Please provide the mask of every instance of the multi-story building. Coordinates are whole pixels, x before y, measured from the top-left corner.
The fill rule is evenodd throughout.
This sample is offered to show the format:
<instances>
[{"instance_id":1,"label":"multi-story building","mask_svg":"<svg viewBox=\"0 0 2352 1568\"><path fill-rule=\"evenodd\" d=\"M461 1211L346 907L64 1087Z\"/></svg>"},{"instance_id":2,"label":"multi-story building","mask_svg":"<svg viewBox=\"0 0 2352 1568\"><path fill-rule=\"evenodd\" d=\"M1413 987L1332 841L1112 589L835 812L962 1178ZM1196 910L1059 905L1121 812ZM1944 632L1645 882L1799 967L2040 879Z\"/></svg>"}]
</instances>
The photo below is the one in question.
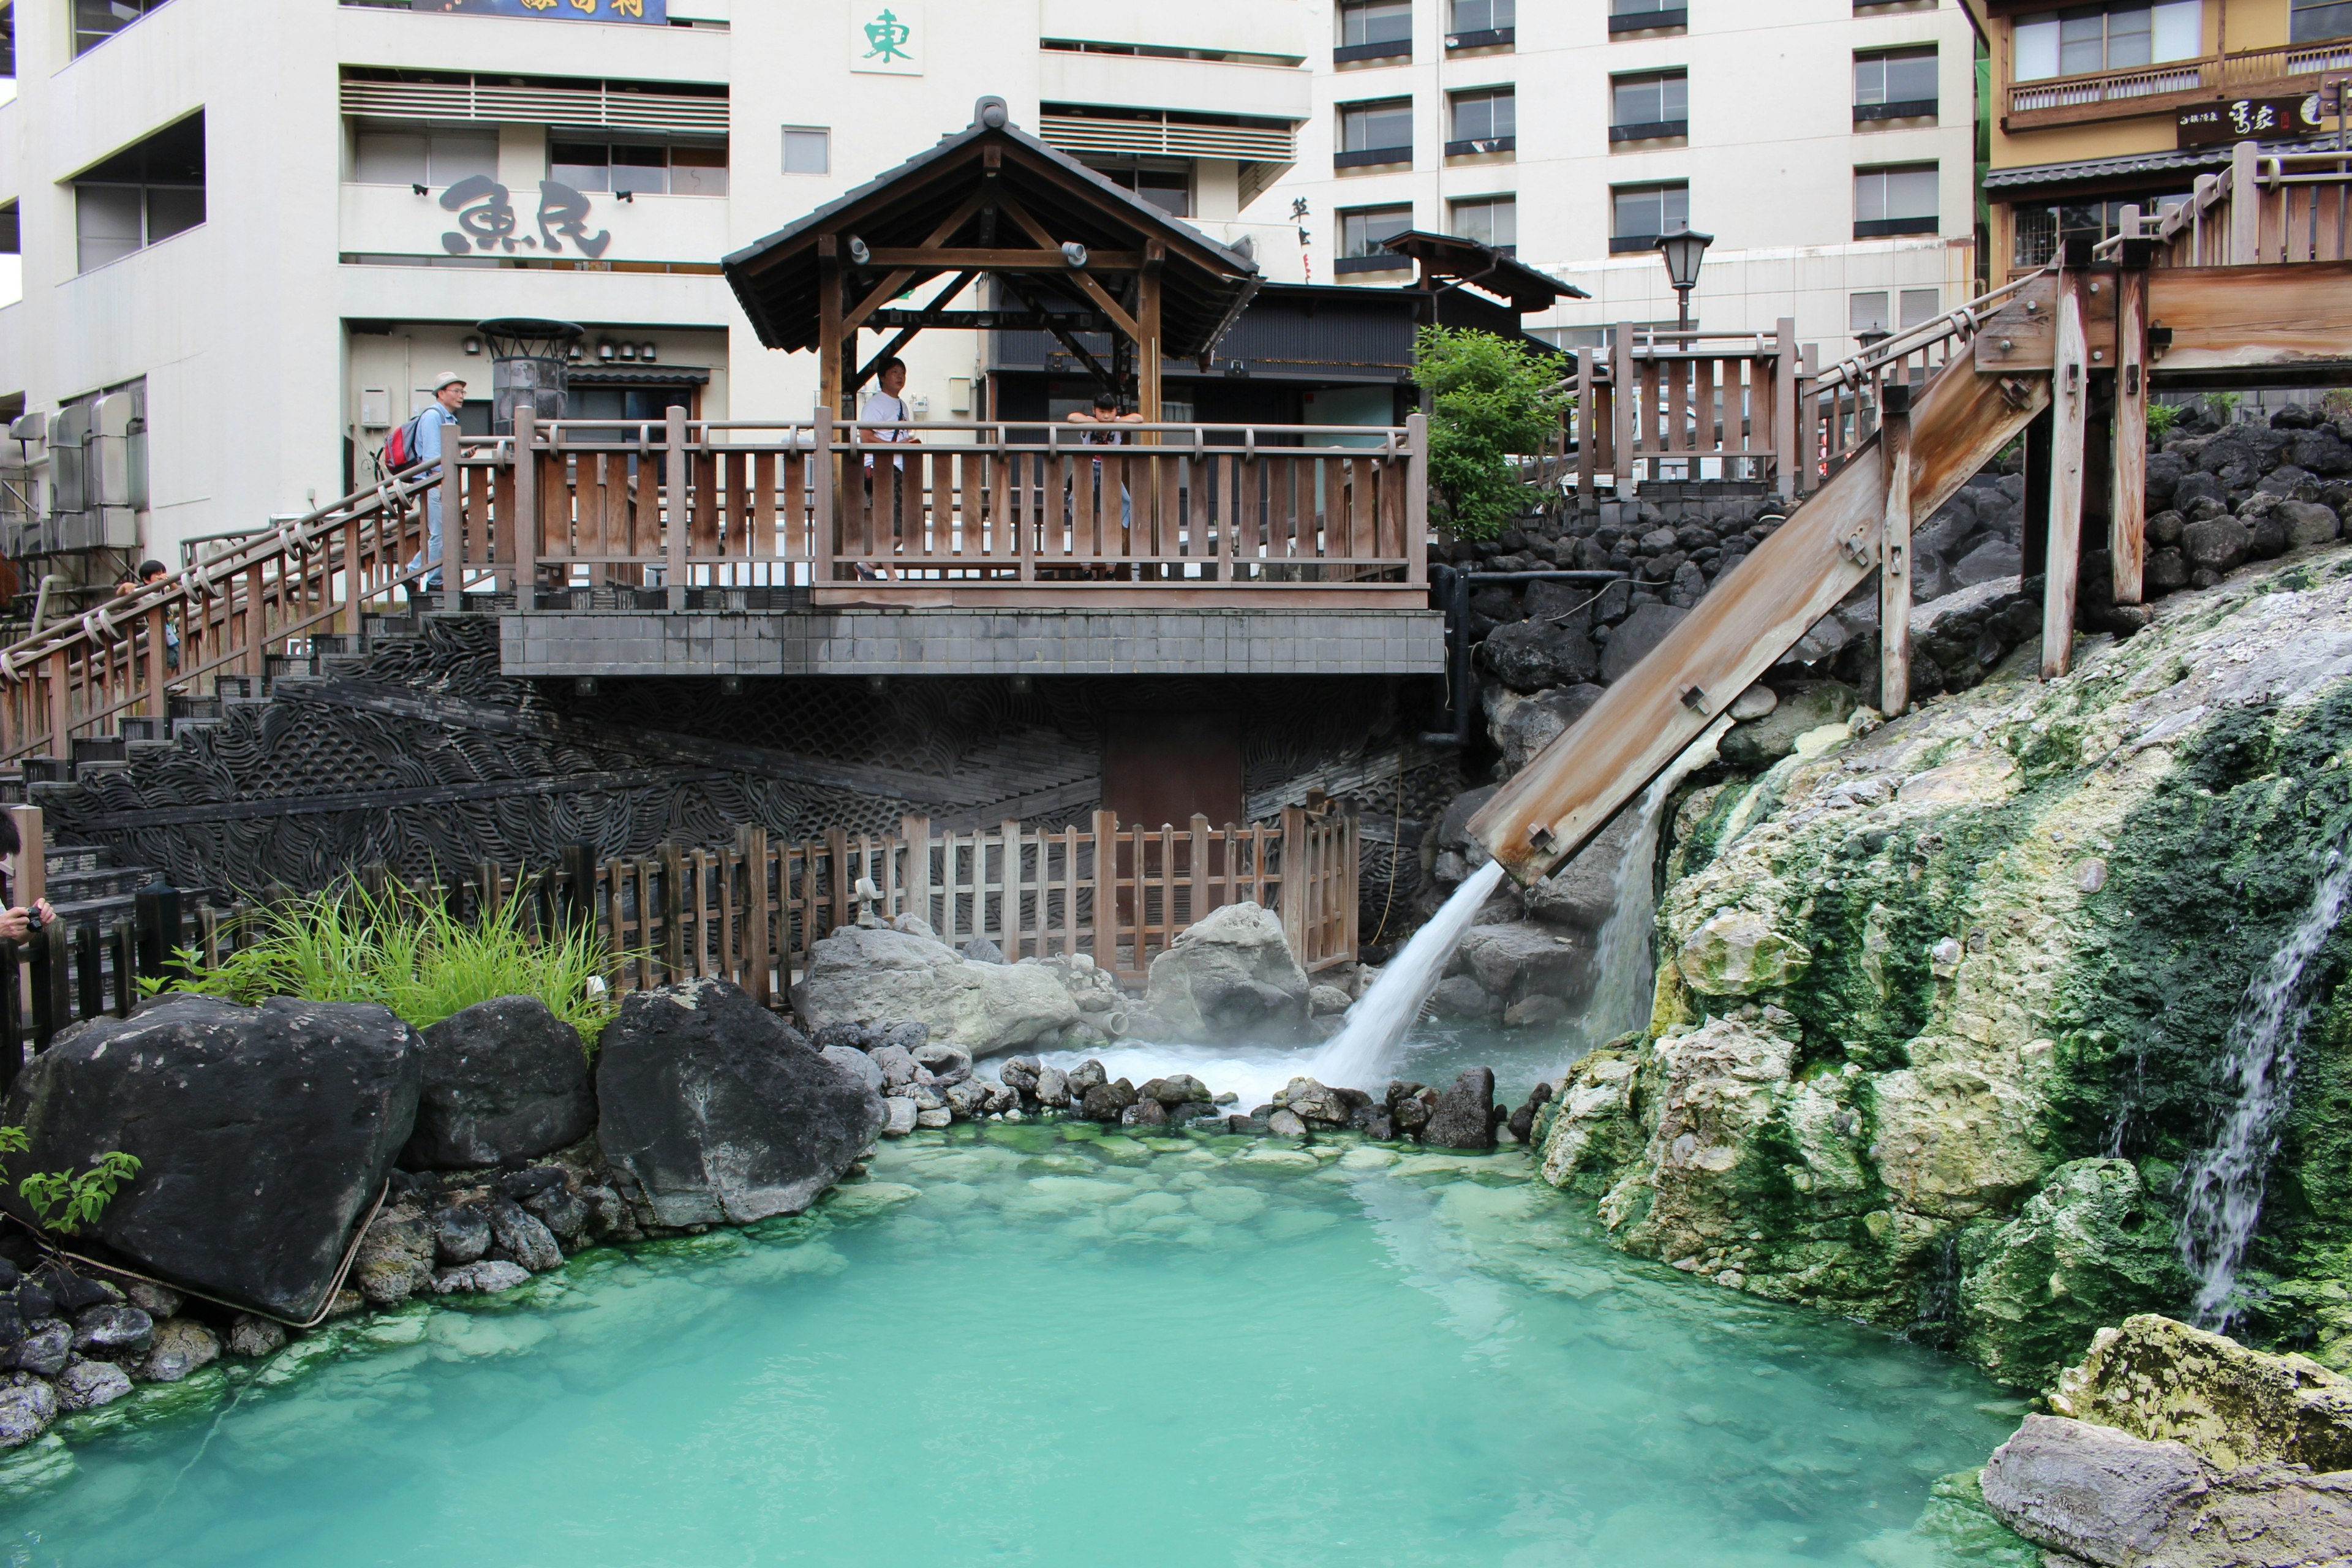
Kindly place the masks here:
<instances>
[{"instance_id":1,"label":"multi-story building","mask_svg":"<svg viewBox=\"0 0 2352 1568\"><path fill-rule=\"evenodd\" d=\"M104 563L307 510L366 481L372 455L446 369L468 374L467 426L488 430L491 380L479 321L545 317L583 326L569 405L574 416L652 416L682 401L699 417L804 416L817 384L814 357L762 350L720 276L719 260L965 125L980 95L1005 97L1019 122L1227 243L1249 242L1272 279L1298 278L1293 225L1244 222L1243 207L1289 163L1310 103L1308 0L1202 0L1177 9L1123 0L1042 0L1018 9L897 0L0 0L14 97L0 111L0 407L26 438L5 443L13 491L76 520L49 548L114 547ZM985 369L982 333L930 332L912 347L910 397L919 416L961 417Z\"/></svg>"},{"instance_id":2,"label":"multi-story building","mask_svg":"<svg viewBox=\"0 0 2352 1568\"><path fill-rule=\"evenodd\" d=\"M2336 119L2322 110L2322 89L2331 77L2352 76L2352 3L2337 0L2121 0L2058 8L2042 0L1964 0L1990 51L1990 158L1984 190L1990 208L1990 272L1995 279L2048 263L2067 236L2109 237L2128 205L2154 213L2191 195L2197 176L2224 168L2237 142L2252 140L2268 148L2318 144L2339 133Z\"/></svg>"},{"instance_id":3,"label":"multi-story building","mask_svg":"<svg viewBox=\"0 0 2352 1568\"><path fill-rule=\"evenodd\" d=\"M1572 345L1597 341L1611 323L1675 321L1675 299L1654 247L1659 234L1688 226L1715 236L1694 301L1702 328L1769 331L1778 318L1794 317L1799 337L1829 344L1915 321L1967 295L1973 273L1973 37L1953 0L1774 0L1769 5L1704 0L1608 0L1515 5L1515 0L1338 0L1327 69L1314 75L1315 110L1300 135L1298 164L1269 195L1305 203L1313 276L1342 282L1395 279L1400 264L1379 242L1408 226L1480 237L1589 294L1531 321Z\"/></svg>"}]
</instances>

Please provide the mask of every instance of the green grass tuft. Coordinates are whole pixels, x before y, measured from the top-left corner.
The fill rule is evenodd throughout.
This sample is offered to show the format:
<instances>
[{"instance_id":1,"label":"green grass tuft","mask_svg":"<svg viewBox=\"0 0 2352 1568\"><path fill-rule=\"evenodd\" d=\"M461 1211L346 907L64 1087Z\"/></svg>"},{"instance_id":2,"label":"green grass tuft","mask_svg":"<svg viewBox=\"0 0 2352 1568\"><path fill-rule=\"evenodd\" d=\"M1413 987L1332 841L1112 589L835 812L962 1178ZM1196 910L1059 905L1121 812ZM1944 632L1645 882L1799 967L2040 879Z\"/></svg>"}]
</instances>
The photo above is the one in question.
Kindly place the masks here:
<instances>
[{"instance_id":1,"label":"green grass tuft","mask_svg":"<svg viewBox=\"0 0 2352 1568\"><path fill-rule=\"evenodd\" d=\"M445 904L401 890L377 894L352 881L259 913L238 948L215 966L205 967L187 953L189 974L172 988L253 1005L271 996L381 1004L420 1029L480 1002L504 995L534 994L579 1032L590 1051L616 1005L601 979L614 962L592 928L581 926L540 937L525 924L526 900L514 898L478 921L458 919Z\"/></svg>"}]
</instances>

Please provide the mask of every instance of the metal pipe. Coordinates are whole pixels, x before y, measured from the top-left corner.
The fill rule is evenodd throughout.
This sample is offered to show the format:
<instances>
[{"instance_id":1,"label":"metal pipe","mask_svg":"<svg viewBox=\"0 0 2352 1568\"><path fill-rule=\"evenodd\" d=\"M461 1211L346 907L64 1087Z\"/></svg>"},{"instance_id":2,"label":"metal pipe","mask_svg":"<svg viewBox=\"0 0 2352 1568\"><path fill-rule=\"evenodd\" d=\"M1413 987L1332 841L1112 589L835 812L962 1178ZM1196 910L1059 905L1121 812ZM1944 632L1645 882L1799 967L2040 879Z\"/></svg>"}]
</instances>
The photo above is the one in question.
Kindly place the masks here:
<instances>
[{"instance_id":1,"label":"metal pipe","mask_svg":"<svg viewBox=\"0 0 2352 1568\"><path fill-rule=\"evenodd\" d=\"M1433 596L1441 598L1446 617L1447 672L1453 725L1450 730L1423 732L1420 738L1423 744L1460 748L1468 745L1472 732L1471 712L1475 690L1475 674L1471 667L1467 625L1471 587L1473 584L1533 581L1559 581L1601 585L1628 578L1622 572L1565 569L1509 572L1472 572L1441 563L1432 568Z\"/></svg>"}]
</instances>

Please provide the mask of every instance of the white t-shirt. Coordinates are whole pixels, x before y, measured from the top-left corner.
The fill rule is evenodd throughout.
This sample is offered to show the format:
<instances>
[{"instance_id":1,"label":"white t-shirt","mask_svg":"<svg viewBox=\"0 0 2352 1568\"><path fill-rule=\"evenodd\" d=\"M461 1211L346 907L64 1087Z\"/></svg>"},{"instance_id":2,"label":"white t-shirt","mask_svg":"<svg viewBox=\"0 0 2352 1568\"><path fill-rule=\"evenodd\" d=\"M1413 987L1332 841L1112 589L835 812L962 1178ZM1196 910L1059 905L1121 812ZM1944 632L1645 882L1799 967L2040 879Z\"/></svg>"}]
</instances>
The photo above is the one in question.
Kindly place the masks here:
<instances>
[{"instance_id":1,"label":"white t-shirt","mask_svg":"<svg viewBox=\"0 0 2352 1568\"><path fill-rule=\"evenodd\" d=\"M877 390L868 394L861 408L860 418L866 421L908 421L911 417L902 398ZM913 442L916 438L911 430L862 430L861 439L872 442ZM895 465L903 470L903 456L893 459ZM865 461L869 468L874 463L869 455Z\"/></svg>"}]
</instances>

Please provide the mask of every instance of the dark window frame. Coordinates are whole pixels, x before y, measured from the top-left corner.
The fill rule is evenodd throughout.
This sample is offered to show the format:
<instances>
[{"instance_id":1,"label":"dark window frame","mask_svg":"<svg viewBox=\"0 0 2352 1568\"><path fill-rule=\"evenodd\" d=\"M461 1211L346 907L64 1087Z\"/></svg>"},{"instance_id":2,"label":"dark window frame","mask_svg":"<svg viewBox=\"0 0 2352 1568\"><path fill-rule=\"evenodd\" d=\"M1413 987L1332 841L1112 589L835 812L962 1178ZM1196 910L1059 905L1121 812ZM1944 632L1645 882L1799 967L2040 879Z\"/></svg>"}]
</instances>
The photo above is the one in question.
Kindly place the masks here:
<instances>
[{"instance_id":1,"label":"dark window frame","mask_svg":"<svg viewBox=\"0 0 2352 1568\"><path fill-rule=\"evenodd\" d=\"M1667 68L1655 70L1616 74L1608 78L1611 116L1610 141L1613 143L1627 141L1687 136L1688 68ZM1683 84L1684 116L1649 121L1616 121L1618 91L1623 87L1655 83L1663 89L1665 83L1677 80ZM1669 94L1660 90L1659 108L1667 109Z\"/></svg>"},{"instance_id":2,"label":"dark window frame","mask_svg":"<svg viewBox=\"0 0 2352 1568\"><path fill-rule=\"evenodd\" d=\"M1687 180L1634 182L1610 187L1611 229L1610 250L1612 254L1622 254L1652 249L1665 234L1682 232L1689 227L1689 184ZM1678 227L1665 227L1654 232L1617 233L1620 197L1641 193L1656 193L1662 197L1679 191L1683 197L1683 215ZM1664 202L1661 200L1661 223L1669 221L1664 213Z\"/></svg>"},{"instance_id":3,"label":"dark window frame","mask_svg":"<svg viewBox=\"0 0 2352 1568\"><path fill-rule=\"evenodd\" d=\"M1414 221L1412 203L1380 203L1359 207L1339 209L1334 215L1335 246L1334 272L1406 270L1412 266L1409 258L1380 247L1380 241L1372 241L1360 250L1354 249L1348 235L1349 221L1381 215L1402 225L1390 233L1402 233L1411 229Z\"/></svg>"},{"instance_id":4,"label":"dark window frame","mask_svg":"<svg viewBox=\"0 0 2352 1568\"><path fill-rule=\"evenodd\" d=\"M1353 43L1348 41L1349 18L1368 12L1373 5L1384 4L1387 0L1340 0L1336 15L1339 31L1332 56L1335 65L1367 60L1412 57L1412 14L1409 3L1402 9L1405 30L1402 36L1383 38L1362 38Z\"/></svg>"},{"instance_id":5,"label":"dark window frame","mask_svg":"<svg viewBox=\"0 0 2352 1568\"><path fill-rule=\"evenodd\" d=\"M1338 103L1335 107L1339 114L1339 134L1333 159L1335 168L1366 167L1412 162L1412 117L1413 100L1408 95ZM1396 110L1401 106L1406 118L1407 139L1403 142L1349 148L1349 125L1351 113L1367 117L1373 110Z\"/></svg>"},{"instance_id":6,"label":"dark window frame","mask_svg":"<svg viewBox=\"0 0 2352 1568\"><path fill-rule=\"evenodd\" d=\"M1607 30L1612 37L1625 33L1670 30L1688 27L1688 14L1686 5L1640 10L1621 11L1617 8L1622 0L1612 0L1611 13L1607 19Z\"/></svg>"},{"instance_id":7,"label":"dark window frame","mask_svg":"<svg viewBox=\"0 0 2352 1568\"><path fill-rule=\"evenodd\" d=\"M1881 165L1864 165L1854 168L1854 206L1853 237L1857 239L1940 233L1942 193L1940 163L1926 160ZM1862 181L1872 176L1887 177L1922 173L1930 174L1935 211L1924 214L1903 214L1866 219L1862 216Z\"/></svg>"}]
</instances>

